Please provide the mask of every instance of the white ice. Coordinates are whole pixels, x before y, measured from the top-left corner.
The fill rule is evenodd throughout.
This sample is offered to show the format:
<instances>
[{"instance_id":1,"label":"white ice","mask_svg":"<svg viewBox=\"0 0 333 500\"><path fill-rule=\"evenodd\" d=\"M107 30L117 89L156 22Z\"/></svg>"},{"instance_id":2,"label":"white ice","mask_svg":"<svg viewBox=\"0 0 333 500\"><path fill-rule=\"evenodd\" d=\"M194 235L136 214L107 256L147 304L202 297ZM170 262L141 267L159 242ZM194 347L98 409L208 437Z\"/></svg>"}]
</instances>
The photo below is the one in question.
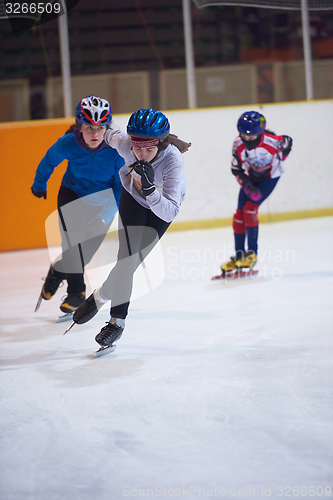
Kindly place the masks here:
<instances>
[{"instance_id":1,"label":"white ice","mask_svg":"<svg viewBox=\"0 0 333 500\"><path fill-rule=\"evenodd\" d=\"M257 278L229 281L211 281L211 276L218 273L219 264L233 253L231 228L183 232L169 232L163 238L157 255L158 269L154 274L160 284L151 293L137 292L138 298L133 300L123 336L112 354L96 359L91 356L97 347L94 338L109 317L107 307L85 325L77 325L64 337L65 323L55 324L64 287L48 302L43 301L37 314L34 309L50 261L47 249L1 253L1 403L0 500L118 500L124 498L287 498L327 498L333 495L332 455L333 419L332 295L333 273L333 217L260 225L258 274ZM98 262L101 266L104 260L114 242L107 242Z\"/></svg>"}]
</instances>

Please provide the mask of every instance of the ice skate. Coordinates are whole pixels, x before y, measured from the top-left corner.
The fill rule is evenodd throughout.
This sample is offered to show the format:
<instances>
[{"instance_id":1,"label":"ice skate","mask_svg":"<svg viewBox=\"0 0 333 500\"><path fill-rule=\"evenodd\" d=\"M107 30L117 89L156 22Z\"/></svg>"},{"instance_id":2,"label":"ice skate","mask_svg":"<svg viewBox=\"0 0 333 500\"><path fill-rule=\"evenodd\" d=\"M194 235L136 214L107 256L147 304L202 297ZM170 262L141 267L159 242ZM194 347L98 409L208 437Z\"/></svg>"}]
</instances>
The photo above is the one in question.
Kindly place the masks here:
<instances>
[{"instance_id":1,"label":"ice skate","mask_svg":"<svg viewBox=\"0 0 333 500\"><path fill-rule=\"evenodd\" d=\"M102 346L97 350L94 353L93 358L96 358L112 352L116 349L116 345L111 345L113 346L105 346L107 347Z\"/></svg>"},{"instance_id":2,"label":"ice skate","mask_svg":"<svg viewBox=\"0 0 333 500\"><path fill-rule=\"evenodd\" d=\"M73 316L73 321L78 324L82 324L87 322L94 317L104 304L108 302L109 299L104 298L101 293L101 288L95 290L76 310Z\"/></svg>"},{"instance_id":3,"label":"ice skate","mask_svg":"<svg viewBox=\"0 0 333 500\"><path fill-rule=\"evenodd\" d=\"M109 299L105 299L102 295L101 288L97 289L85 300L81 304L74 312L73 317L73 323L68 327L64 333L65 334L76 324L83 324L87 322L94 317L97 313L102 307L103 305L109 301Z\"/></svg>"},{"instance_id":4,"label":"ice skate","mask_svg":"<svg viewBox=\"0 0 333 500\"><path fill-rule=\"evenodd\" d=\"M94 339L102 346L94 353L94 358L114 351L116 347L114 344L121 336L125 326L125 320L118 318L112 317L106 325Z\"/></svg>"},{"instance_id":5,"label":"ice skate","mask_svg":"<svg viewBox=\"0 0 333 500\"><path fill-rule=\"evenodd\" d=\"M67 314L72 313L84 302L85 298L85 292L81 292L77 293L69 293L65 298L60 307L61 311Z\"/></svg>"},{"instance_id":6,"label":"ice skate","mask_svg":"<svg viewBox=\"0 0 333 500\"><path fill-rule=\"evenodd\" d=\"M100 332L95 338L96 342L100 344L103 347L108 347L112 346L114 342L118 340L121 336L125 326L125 320L118 318L112 317L107 324L106 322L106 326L102 328Z\"/></svg>"},{"instance_id":7,"label":"ice skate","mask_svg":"<svg viewBox=\"0 0 333 500\"><path fill-rule=\"evenodd\" d=\"M65 313L65 314L58 316L57 320L56 318L56 323L60 323L70 321L73 319L73 313Z\"/></svg>"},{"instance_id":8,"label":"ice skate","mask_svg":"<svg viewBox=\"0 0 333 500\"><path fill-rule=\"evenodd\" d=\"M38 300L35 308L35 312L38 310L41 304L42 300L50 300L54 295L63 281L63 278L61 274L54 270L53 266L51 264L42 289L40 296Z\"/></svg>"},{"instance_id":9,"label":"ice skate","mask_svg":"<svg viewBox=\"0 0 333 500\"><path fill-rule=\"evenodd\" d=\"M242 270L247 269L251 270L253 268L257 261L257 256L254 252L250 251L248 251L239 259L235 262L235 266L237 270Z\"/></svg>"},{"instance_id":10,"label":"ice skate","mask_svg":"<svg viewBox=\"0 0 333 500\"><path fill-rule=\"evenodd\" d=\"M235 261L236 261L236 257L231 257L230 260L224 263L220 266L221 268L222 273L230 273L236 270Z\"/></svg>"},{"instance_id":11,"label":"ice skate","mask_svg":"<svg viewBox=\"0 0 333 500\"><path fill-rule=\"evenodd\" d=\"M228 280L238 278L242 278L257 275L258 271L252 269L255 264L257 260L257 256L252 252L246 252L241 258L231 257L231 259L225 263L221 265L221 269L222 273L218 275L212 277L212 280L222 280L220 279Z\"/></svg>"}]
</instances>

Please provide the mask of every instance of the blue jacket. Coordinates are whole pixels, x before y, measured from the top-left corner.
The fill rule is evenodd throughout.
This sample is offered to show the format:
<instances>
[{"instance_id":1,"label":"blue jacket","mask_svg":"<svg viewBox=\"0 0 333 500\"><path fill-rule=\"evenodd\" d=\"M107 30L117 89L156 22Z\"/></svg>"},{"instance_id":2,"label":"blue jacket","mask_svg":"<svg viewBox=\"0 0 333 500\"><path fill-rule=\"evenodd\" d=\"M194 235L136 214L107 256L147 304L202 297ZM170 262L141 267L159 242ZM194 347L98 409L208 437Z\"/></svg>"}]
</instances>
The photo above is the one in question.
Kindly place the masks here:
<instances>
[{"instance_id":1,"label":"blue jacket","mask_svg":"<svg viewBox=\"0 0 333 500\"><path fill-rule=\"evenodd\" d=\"M38 166L32 188L39 192L43 192L47 190L47 183L55 168L64 160L68 160L68 165L62 180L62 184L74 191L80 198L88 196L84 201L91 205L100 205L104 207L99 215L108 223L111 221L118 209L121 190L122 186L119 175L119 170L124 164L124 160L115 149L108 146L104 142L94 151L90 150L85 144L79 131L75 134L71 133L66 134L58 139L49 149ZM110 187L113 191L114 197L110 195Z\"/></svg>"}]
</instances>

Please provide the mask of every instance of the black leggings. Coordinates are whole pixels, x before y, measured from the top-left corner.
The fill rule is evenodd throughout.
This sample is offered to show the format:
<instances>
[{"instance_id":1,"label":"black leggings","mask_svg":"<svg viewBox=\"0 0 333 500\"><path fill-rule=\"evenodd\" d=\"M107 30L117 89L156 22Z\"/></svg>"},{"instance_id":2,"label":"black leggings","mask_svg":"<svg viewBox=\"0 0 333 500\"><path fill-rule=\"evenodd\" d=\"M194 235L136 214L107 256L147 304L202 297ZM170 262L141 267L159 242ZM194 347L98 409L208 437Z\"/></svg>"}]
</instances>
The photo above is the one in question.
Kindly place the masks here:
<instances>
[{"instance_id":1,"label":"black leggings","mask_svg":"<svg viewBox=\"0 0 333 500\"><path fill-rule=\"evenodd\" d=\"M121 195L119 210L119 227L118 231L119 241L119 247L117 261L115 266L102 286L102 293L105 298L111 299L111 316L125 319L127 315L133 286L133 276L135 271L158 242L169 226L171 222L166 222L159 218L149 209L145 208L136 202L134 198L123 188Z\"/></svg>"},{"instance_id":2,"label":"black leggings","mask_svg":"<svg viewBox=\"0 0 333 500\"><path fill-rule=\"evenodd\" d=\"M92 232L92 228L87 224L92 220L101 212L103 206L93 206L86 203L73 191L65 186L61 185L58 195L58 203L59 225L62 243L62 253L53 264L54 269L66 279L68 284L67 293L78 293L85 291L84 274L84 268L91 260L103 241L111 223L107 227L104 233L97 236Z\"/></svg>"}]
</instances>

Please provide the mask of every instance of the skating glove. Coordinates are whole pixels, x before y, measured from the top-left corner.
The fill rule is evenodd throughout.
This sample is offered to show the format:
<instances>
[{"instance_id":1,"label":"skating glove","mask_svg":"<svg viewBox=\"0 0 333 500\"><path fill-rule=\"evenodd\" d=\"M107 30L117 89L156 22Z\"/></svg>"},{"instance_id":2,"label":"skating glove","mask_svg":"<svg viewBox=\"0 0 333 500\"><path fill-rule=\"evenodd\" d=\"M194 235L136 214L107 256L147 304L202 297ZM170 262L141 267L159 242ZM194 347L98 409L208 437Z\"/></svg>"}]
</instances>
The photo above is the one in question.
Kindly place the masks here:
<instances>
[{"instance_id":1,"label":"skating glove","mask_svg":"<svg viewBox=\"0 0 333 500\"><path fill-rule=\"evenodd\" d=\"M258 187L255 186L251 183L247 183L243 188L245 193L251 201L255 201L253 202L259 201L262 197L262 195Z\"/></svg>"},{"instance_id":2,"label":"skating glove","mask_svg":"<svg viewBox=\"0 0 333 500\"><path fill-rule=\"evenodd\" d=\"M99 235L106 234L106 233L108 229L108 224L99 215L95 216L92 220L88 222L87 226L87 230L88 230L90 234L97 236Z\"/></svg>"},{"instance_id":3,"label":"skating glove","mask_svg":"<svg viewBox=\"0 0 333 500\"><path fill-rule=\"evenodd\" d=\"M141 181L142 193L144 197L148 196L155 191L154 178L154 171L152 166L148 161L140 160L137 165L134 166L134 171L141 177Z\"/></svg>"},{"instance_id":4,"label":"skating glove","mask_svg":"<svg viewBox=\"0 0 333 500\"><path fill-rule=\"evenodd\" d=\"M286 135L283 135L283 141L281 141L280 145L280 149L283 155L283 161L288 156L292 148L293 141L291 137Z\"/></svg>"},{"instance_id":5,"label":"skating glove","mask_svg":"<svg viewBox=\"0 0 333 500\"><path fill-rule=\"evenodd\" d=\"M31 190L34 196L38 197L36 198L42 198L42 196L45 200L47 197L47 191L43 192L36 191L35 189L31 188Z\"/></svg>"}]
</instances>

